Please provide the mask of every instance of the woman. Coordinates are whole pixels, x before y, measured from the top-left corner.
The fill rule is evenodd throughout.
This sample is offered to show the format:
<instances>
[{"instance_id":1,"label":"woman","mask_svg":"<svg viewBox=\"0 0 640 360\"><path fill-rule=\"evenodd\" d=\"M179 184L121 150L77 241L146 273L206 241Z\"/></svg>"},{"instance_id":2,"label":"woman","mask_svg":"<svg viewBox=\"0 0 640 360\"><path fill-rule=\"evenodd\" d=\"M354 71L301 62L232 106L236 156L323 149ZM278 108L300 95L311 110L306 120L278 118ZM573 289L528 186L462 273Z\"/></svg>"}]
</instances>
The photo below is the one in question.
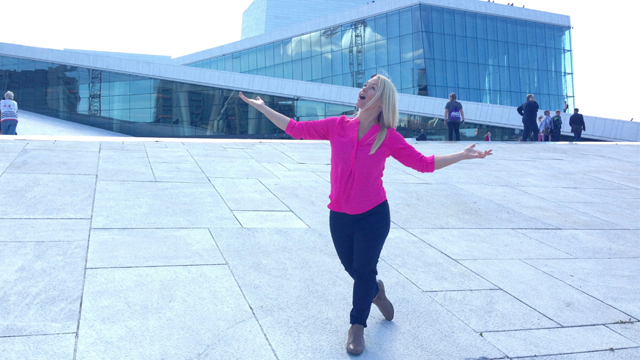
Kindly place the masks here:
<instances>
[{"instance_id":1,"label":"woman","mask_svg":"<svg viewBox=\"0 0 640 360\"><path fill-rule=\"evenodd\" d=\"M360 354L364 349L363 333L372 303L376 305L387 321L394 318L394 308L386 296L383 281L376 280L378 259L390 228L390 215L385 191L382 185L382 177L386 158L392 156L405 165L422 172L431 172L465 159L483 158L491 154L491 150L481 152L473 149L475 145L470 145L462 152L450 155L425 157L408 143L395 129L399 116L397 106L397 92L393 84L384 76L374 75L360 91L356 104L359 110L354 119L343 116L314 121L297 122L267 107L259 97L255 100L249 99L240 93L242 99L262 113L281 129L293 137L314 140L329 140L331 145L331 162L330 229L333 242L341 262L345 269L354 280L352 309L350 316L351 327L348 332L347 353Z\"/></svg>"},{"instance_id":2,"label":"woman","mask_svg":"<svg viewBox=\"0 0 640 360\"><path fill-rule=\"evenodd\" d=\"M14 100L14 93L8 90L5 94L5 99L0 102L0 113L1 111L0 119L1 129L3 135L16 135L16 131L18 120L17 111L18 113L18 108L17 104Z\"/></svg>"},{"instance_id":3,"label":"woman","mask_svg":"<svg viewBox=\"0 0 640 360\"><path fill-rule=\"evenodd\" d=\"M464 112L462 108L462 104L457 101L457 96L454 92L449 95L449 102L445 105L444 122L448 127L448 137L449 141L453 141L453 134L455 134L456 141L460 141L460 125L465 123L464 116Z\"/></svg>"},{"instance_id":4,"label":"woman","mask_svg":"<svg viewBox=\"0 0 640 360\"><path fill-rule=\"evenodd\" d=\"M539 116L538 119L538 127L539 131L538 136L538 140L536 141L543 141L543 127L542 127L544 124L543 120L543 116Z\"/></svg>"}]
</instances>

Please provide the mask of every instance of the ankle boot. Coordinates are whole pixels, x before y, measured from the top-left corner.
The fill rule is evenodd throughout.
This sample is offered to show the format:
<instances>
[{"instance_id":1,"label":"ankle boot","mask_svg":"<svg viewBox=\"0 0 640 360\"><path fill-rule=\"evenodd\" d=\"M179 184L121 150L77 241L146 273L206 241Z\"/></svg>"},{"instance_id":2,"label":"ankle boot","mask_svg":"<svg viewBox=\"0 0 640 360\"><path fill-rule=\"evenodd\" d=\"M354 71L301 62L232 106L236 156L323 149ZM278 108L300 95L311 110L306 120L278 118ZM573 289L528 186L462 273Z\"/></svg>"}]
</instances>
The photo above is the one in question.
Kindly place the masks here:
<instances>
[{"instance_id":1,"label":"ankle boot","mask_svg":"<svg viewBox=\"0 0 640 360\"><path fill-rule=\"evenodd\" d=\"M389 321L393 320L394 316L394 310L393 306L389 300L387 299L383 282L380 279L376 282L378 283L379 291L377 295L373 300L373 304L377 306L382 314L385 318L385 319Z\"/></svg>"},{"instance_id":2,"label":"ankle boot","mask_svg":"<svg viewBox=\"0 0 640 360\"><path fill-rule=\"evenodd\" d=\"M364 337L364 326L357 324L353 324L349 330L348 335L348 340L347 344L346 349L349 354L357 355L361 354L364 350L365 346Z\"/></svg>"}]
</instances>

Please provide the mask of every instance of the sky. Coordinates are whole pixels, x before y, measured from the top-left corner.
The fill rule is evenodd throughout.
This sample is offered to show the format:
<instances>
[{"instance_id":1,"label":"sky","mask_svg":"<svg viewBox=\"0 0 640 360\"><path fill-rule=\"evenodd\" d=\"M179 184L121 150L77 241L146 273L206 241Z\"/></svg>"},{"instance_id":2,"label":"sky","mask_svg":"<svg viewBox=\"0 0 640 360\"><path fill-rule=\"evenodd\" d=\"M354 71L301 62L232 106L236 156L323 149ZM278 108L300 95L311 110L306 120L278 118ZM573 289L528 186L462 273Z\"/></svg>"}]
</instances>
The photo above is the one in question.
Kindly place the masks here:
<instances>
[{"instance_id":1,"label":"sky","mask_svg":"<svg viewBox=\"0 0 640 360\"><path fill-rule=\"evenodd\" d=\"M0 22L3 29L0 42L56 49L77 49L163 55L177 57L240 40L243 11L251 4L252 0L183 0L175 2L154 2L135 0L88 1L84 0L22 0L10 3L10 11ZM628 6L636 2L627 0L590 1L580 0L514 0L516 6L567 15L571 16L574 59L574 83L576 104L585 115L640 121L639 114L632 102L640 97L637 57L633 55L638 32L635 15L637 10ZM495 4L508 2L500 0Z\"/></svg>"}]
</instances>

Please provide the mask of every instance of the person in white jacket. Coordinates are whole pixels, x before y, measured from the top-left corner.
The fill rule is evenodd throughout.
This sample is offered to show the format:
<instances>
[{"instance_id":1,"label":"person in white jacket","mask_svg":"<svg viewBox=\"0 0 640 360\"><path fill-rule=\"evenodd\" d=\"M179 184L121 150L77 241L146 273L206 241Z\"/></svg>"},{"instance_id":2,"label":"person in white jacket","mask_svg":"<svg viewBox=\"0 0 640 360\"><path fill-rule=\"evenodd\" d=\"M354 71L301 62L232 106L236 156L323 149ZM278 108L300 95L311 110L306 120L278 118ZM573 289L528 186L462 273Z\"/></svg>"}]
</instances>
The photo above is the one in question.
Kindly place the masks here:
<instances>
[{"instance_id":1,"label":"person in white jacket","mask_svg":"<svg viewBox=\"0 0 640 360\"><path fill-rule=\"evenodd\" d=\"M8 90L5 94L5 99L0 102L0 119L2 134L5 135L16 135L16 131L18 120L18 106L14 99L14 93Z\"/></svg>"}]
</instances>

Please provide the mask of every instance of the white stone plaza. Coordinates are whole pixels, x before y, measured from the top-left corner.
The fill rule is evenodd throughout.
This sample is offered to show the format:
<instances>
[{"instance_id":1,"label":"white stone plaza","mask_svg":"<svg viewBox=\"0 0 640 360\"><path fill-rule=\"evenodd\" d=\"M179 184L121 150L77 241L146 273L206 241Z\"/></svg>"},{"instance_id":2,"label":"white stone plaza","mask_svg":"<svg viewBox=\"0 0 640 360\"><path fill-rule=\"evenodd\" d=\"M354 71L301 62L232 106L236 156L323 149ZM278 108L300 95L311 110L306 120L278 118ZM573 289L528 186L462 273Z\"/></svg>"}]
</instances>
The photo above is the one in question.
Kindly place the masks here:
<instances>
[{"instance_id":1,"label":"white stone plaza","mask_svg":"<svg viewBox=\"0 0 640 360\"><path fill-rule=\"evenodd\" d=\"M335 254L328 227L330 148L328 142L179 139L65 137L51 129L47 138L34 136L26 122L18 126L19 136L0 138L0 359L94 360L119 359L345 359L352 283ZM374 306L365 333L366 349L361 359L531 359L537 356L549 360L639 359L640 353L640 147L638 143L491 143L478 143L480 149L492 148L494 155L486 159L467 161L430 174L420 174L389 158L384 179L391 210L392 228L378 265L379 274L396 309L396 319L388 323ZM423 154L446 154L462 150L468 143L413 143Z\"/></svg>"}]
</instances>

